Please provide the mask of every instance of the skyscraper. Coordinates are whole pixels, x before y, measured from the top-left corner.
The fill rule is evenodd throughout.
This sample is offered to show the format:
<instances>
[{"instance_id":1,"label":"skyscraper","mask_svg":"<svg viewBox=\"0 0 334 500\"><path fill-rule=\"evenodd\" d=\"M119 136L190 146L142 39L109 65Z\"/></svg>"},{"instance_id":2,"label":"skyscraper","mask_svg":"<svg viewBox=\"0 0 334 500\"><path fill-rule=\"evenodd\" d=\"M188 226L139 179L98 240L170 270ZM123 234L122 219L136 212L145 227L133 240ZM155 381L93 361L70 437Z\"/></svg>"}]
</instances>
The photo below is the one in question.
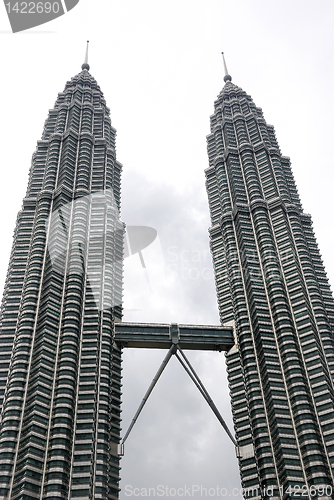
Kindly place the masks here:
<instances>
[{"instance_id":1,"label":"skyscraper","mask_svg":"<svg viewBox=\"0 0 334 500\"><path fill-rule=\"evenodd\" d=\"M123 225L119 219L121 166L115 156L115 135L103 95L85 62L80 73L67 83L46 120L42 138L33 157L27 193L18 217L0 317L0 394L1 398L0 435L0 498L20 500L37 499L116 499L118 495L120 418L120 350L113 338L114 326L121 320ZM227 362L242 481L248 497L285 499L293 496L332 499L334 441L333 418L333 346L334 310L332 299L308 215L303 212L288 160L280 154L272 127L266 124L261 111L246 93L232 83L230 75L225 74L226 85L216 101L208 144L210 166L206 172L212 222L210 233L222 324L235 320L238 343L233 346L232 327L212 328L122 324L118 329L121 346L134 344L173 346L228 349Z\"/></svg>"},{"instance_id":2,"label":"skyscraper","mask_svg":"<svg viewBox=\"0 0 334 500\"><path fill-rule=\"evenodd\" d=\"M272 126L266 123L261 109L256 106L249 95L232 82L225 65L225 84L215 103L214 113L211 117L211 132L207 139L208 147L209 167L206 171L206 182L211 216L210 241L214 264L219 310L222 324L235 319L237 343L226 355L232 410L238 448L239 463L243 487L256 498L286 499L299 496L328 499L333 498L334 468L334 303L312 227L311 217L303 211L292 173L289 159L281 154Z\"/></svg>"},{"instance_id":3,"label":"skyscraper","mask_svg":"<svg viewBox=\"0 0 334 500\"><path fill-rule=\"evenodd\" d=\"M27 191L17 221L0 316L0 499L26 500L67 499L96 500L118 499L119 490L119 454L147 398L145 397L120 446L121 380L121 351L124 347L169 349L147 394L151 391L170 358L175 354L233 440L223 420L182 349L227 350L234 346L233 327L122 323L122 278L123 254L141 252L143 243L155 238L156 232L151 228L140 228L142 240L138 237L138 227L128 227L128 239L124 242L124 226L119 217L121 164L116 160L115 147L116 130L111 126L109 114L102 92L89 71L87 59L80 73L67 83L46 120L42 137L33 156Z\"/></svg>"},{"instance_id":4,"label":"skyscraper","mask_svg":"<svg viewBox=\"0 0 334 500\"><path fill-rule=\"evenodd\" d=\"M118 498L119 458L117 452L120 428L120 353L112 338L113 322L121 320L122 284L123 225L119 220L121 164L116 160L115 147L116 130L112 127L104 96L91 74L86 60L80 73L67 83L46 120L42 137L33 156L27 192L17 220L1 311L0 326L1 358L0 366L1 410L0 437L0 499Z\"/></svg>"}]
</instances>

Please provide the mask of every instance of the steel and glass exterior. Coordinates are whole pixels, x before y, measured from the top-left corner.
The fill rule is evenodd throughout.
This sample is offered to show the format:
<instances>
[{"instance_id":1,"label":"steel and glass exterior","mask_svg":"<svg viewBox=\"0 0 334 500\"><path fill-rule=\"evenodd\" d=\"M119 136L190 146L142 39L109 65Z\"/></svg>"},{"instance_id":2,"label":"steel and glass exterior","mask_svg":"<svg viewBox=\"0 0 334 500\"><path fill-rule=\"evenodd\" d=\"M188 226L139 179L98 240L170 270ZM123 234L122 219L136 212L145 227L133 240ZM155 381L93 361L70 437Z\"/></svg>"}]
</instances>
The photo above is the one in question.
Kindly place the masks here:
<instances>
[{"instance_id":1,"label":"steel and glass exterior","mask_svg":"<svg viewBox=\"0 0 334 500\"><path fill-rule=\"evenodd\" d=\"M282 156L272 126L266 123L262 111L243 90L231 82L231 77L226 74L225 84L214 105L214 113L211 117L211 134L207 137L209 166L205 173L211 216L210 240L214 266L219 309L222 324L235 320L237 343L226 355L228 375L242 484L248 493L244 497L285 499L303 495L307 498L333 498L334 434L334 303L312 227L310 215L304 213L292 174L289 158Z\"/></svg>"},{"instance_id":2,"label":"steel and glass exterior","mask_svg":"<svg viewBox=\"0 0 334 500\"><path fill-rule=\"evenodd\" d=\"M207 347L208 327L124 324L115 331L114 324L121 321L123 240L124 226L119 218L121 165L115 158L115 135L103 95L86 62L80 73L67 83L46 121L42 137L33 156L27 192L17 219L0 318L0 500L118 499L121 384L121 346L132 344L141 334L140 347L163 341L164 346L184 335L202 349ZM208 143L209 165L206 175L211 217L210 237L224 341L211 340L212 348L229 349L226 356L241 476L246 498L288 499L294 496L333 499L334 425L334 304L308 214L303 212L288 158L281 155L272 126L266 124L261 109L256 107L251 98L226 75L226 83L216 102Z\"/></svg>"},{"instance_id":3,"label":"steel and glass exterior","mask_svg":"<svg viewBox=\"0 0 334 500\"><path fill-rule=\"evenodd\" d=\"M1 310L0 327L1 356L0 365L1 412L0 435L0 498L21 500L36 499L117 499L119 489L119 459L117 452L120 430L120 352L113 342L113 323L121 320L122 284L123 226L119 219L121 164L116 160L115 147L116 132L111 123L104 97L97 83L90 74L88 64L84 64L80 73L67 83L46 120L42 137L33 156L26 196L18 216Z\"/></svg>"}]
</instances>

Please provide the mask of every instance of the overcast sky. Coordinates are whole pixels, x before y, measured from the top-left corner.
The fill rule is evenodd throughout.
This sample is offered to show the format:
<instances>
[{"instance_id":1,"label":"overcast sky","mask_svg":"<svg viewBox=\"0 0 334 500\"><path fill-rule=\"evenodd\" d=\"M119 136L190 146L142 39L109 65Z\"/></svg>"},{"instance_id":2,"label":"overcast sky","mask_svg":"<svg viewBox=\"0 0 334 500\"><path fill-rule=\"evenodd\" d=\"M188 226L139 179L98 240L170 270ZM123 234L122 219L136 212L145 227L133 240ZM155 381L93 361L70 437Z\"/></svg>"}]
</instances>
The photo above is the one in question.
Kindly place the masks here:
<instances>
[{"instance_id":1,"label":"overcast sky","mask_svg":"<svg viewBox=\"0 0 334 500\"><path fill-rule=\"evenodd\" d=\"M334 102L333 97L334 4L331 0L170 0L81 0L71 12L45 25L12 35L4 5L0 7L1 81L1 145L2 159L0 173L1 235L0 286L4 283L16 215L25 193L31 158L48 112L66 81L79 72L84 58L86 39L90 40L91 73L101 86L111 111L112 122L117 131L117 158L124 164L122 190L122 218L128 225L149 225L158 231L158 239L143 252L146 272L141 266L138 254L127 258L125 264L125 320L133 321L219 324L208 239L209 220L203 173L207 166L206 141L214 101L224 84L221 51L225 52L228 68L234 82L245 90L263 110L267 122L274 125L282 154L289 156L305 211L312 214L316 234L330 280L334 284L333 239L333 169ZM198 485L208 488L225 488L232 497L234 488L240 487L237 463L232 445L202 398L175 359L172 359L127 441L122 466L122 499L126 498L125 487L174 487ZM124 356L123 427L125 431L165 352L127 351ZM224 354L192 353L191 359L224 417L231 424L228 391L224 367Z\"/></svg>"}]
</instances>

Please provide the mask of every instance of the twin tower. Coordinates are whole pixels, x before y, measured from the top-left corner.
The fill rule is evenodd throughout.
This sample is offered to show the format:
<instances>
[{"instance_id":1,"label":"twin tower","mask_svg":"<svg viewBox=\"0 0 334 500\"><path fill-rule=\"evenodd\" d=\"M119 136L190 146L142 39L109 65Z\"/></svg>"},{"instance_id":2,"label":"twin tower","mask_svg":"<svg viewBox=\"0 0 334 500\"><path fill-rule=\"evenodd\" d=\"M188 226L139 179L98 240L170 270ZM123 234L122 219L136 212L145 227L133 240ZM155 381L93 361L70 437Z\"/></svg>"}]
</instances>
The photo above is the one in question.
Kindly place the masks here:
<instances>
[{"instance_id":1,"label":"twin tower","mask_svg":"<svg viewBox=\"0 0 334 500\"><path fill-rule=\"evenodd\" d=\"M119 455L121 399L121 350L126 345L146 345L162 338L154 325L138 326L122 323L122 284L124 224L119 219L121 166L115 155L115 134L103 95L86 62L80 73L67 83L46 120L42 137L33 156L27 191L17 220L0 316L0 499L26 500L117 499L119 494ZM205 171L211 218L210 238L221 323L229 326L216 328L215 335L230 335L225 343L213 338L214 327L203 329L172 325L164 330L164 347L175 345L193 348L225 349L238 458L245 498L283 500L298 497L328 500L334 497L334 303L314 235L310 216L303 212L288 158L281 155L273 128L265 122L261 109L256 107L250 96L232 82L226 70L225 84L215 103L208 143L209 166Z\"/></svg>"}]
</instances>

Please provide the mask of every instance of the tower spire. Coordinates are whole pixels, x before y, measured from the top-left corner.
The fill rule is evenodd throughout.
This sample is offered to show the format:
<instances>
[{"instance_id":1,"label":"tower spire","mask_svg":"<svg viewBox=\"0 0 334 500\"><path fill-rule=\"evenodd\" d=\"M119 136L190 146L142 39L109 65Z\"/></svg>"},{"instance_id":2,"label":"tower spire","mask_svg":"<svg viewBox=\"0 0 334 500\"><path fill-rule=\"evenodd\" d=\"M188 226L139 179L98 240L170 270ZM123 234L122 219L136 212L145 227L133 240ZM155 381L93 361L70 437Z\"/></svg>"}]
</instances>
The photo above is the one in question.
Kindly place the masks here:
<instances>
[{"instance_id":1,"label":"tower spire","mask_svg":"<svg viewBox=\"0 0 334 500\"><path fill-rule=\"evenodd\" d=\"M90 67L88 63L88 53L89 45L89 41L87 41L86 53L85 58L84 64L82 66L82 70L86 69L87 70L89 71Z\"/></svg>"},{"instance_id":2,"label":"tower spire","mask_svg":"<svg viewBox=\"0 0 334 500\"><path fill-rule=\"evenodd\" d=\"M224 54L224 52L222 52L224 68L225 73L224 80L225 82L230 81L232 80L231 76L228 73L228 72L225 59Z\"/></svg>"}]
</instances>

